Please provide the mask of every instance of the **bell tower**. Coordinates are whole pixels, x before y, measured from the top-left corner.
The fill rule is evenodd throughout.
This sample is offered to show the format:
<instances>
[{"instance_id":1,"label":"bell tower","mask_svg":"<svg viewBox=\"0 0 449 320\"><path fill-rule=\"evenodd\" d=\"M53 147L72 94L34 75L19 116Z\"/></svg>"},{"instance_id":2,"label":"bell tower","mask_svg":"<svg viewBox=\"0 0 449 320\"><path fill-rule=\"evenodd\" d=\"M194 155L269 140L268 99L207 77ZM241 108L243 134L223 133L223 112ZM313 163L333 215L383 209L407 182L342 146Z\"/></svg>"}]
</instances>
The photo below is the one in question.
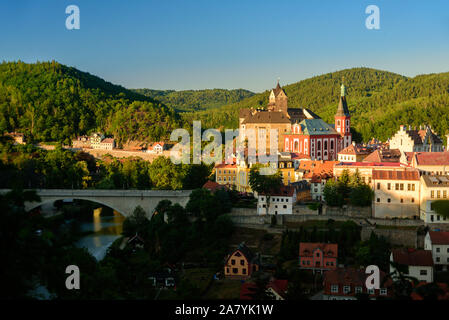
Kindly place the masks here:
<instances>
[{"instance_id":1,"label":"bell tower","mask_svg":"<svg viewBox=\"0 0 449 320\"><path fill-rule=\"evenodd\" d=\"M335 115L335 130L340 134L342 138L341 143L341 148L339 151L349 146L352 142L352 135L350 131L350 118L351 118L347 104L346 97L346 88L342 81L340 98L336 114Z\"/></svg>"}]
</instances>

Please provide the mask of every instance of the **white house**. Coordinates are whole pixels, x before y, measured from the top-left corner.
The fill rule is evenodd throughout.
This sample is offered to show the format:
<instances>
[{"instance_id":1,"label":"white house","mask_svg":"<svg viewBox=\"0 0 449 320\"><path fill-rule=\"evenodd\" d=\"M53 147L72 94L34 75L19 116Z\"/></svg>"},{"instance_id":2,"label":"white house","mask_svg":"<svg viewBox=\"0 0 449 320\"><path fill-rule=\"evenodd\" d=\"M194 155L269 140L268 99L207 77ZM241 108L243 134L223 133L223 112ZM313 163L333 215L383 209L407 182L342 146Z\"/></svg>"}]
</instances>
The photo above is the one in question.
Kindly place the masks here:
<instances>
[{"instance_id":1,"label":"white house","mask_svg":"<svg viewBox=\"0 0 449 320\"><path fill-rule=\"evenodd\" d=\"M274 215L281 214L292 214L293 205L295 204L296 200L296 189L291 186L282 186L278 192L274 192L269 195L269 207L268 214ZM258 194L258 200L257 211L259 215L267 215L267 195L263 194Z\"/></svg>"},{"instance_id":2,"label":"white house","mask_svg":"<svg viewBox=\"0 0 449 320\"><path fill-rule=\"evenodd\" d=\"M438 137L435 133L429 126L421 127L419 129L408 127L401 125L399 130L390 140L390 149L398 149L404 152L439 152L443 151L443 143L440 137Z\"/></svg>"},{"instance_id":3,"label":"white house","mask_svg":"<svg viewBox=\"0 0 449 320\"><path fill-rule=\"evenodd\" d=\"M422 175L420 179L421 179L420 206L420 218L426 223L449 223L449 219L444 216L438 215L432 208L432 203L435 201L449 201L449 175Z\"/></svg>"},{"instance_id":4,"label":"white house","mask_svg":"<svg viewBox=\"0 0 449 320\"><path fill-rule=\"evenodd\" d=\"M431 252L427 250L406 249L402 248L403 249L393 249L390 256L390 261L394 262L398 264L407 266L408 272L404 273L404 275L418 279L418 281L424 281L428 283L433 282L433 267L434 265ZM396 273L397 269L390 265L390 273ZM393 279L397 278L397 275L392 274Z\"/></svg>"},{"instance_id":5,"label":"white house","mask_svg":"<svg viewBox=\"0 0 449 320\"><path fill-rule=\"evenodd\" d=\"M439 231L430 231L425 235L424 248L425 250L429 250L432 254L434 264L436 270L442 270L447 271L449 263L449 232Z\"/></svg>"},{"instance_id":6,"label":"white house","mask_svg":"<svg viewBox=\"0 0 449 320\"><path fill-rule=\"evenodd\" d=\"M166 149L166 144L163 142L155 142L147 149L147 153L157 154L161 154L164 152L162 151Z\"/></svg>"}]
</instances>

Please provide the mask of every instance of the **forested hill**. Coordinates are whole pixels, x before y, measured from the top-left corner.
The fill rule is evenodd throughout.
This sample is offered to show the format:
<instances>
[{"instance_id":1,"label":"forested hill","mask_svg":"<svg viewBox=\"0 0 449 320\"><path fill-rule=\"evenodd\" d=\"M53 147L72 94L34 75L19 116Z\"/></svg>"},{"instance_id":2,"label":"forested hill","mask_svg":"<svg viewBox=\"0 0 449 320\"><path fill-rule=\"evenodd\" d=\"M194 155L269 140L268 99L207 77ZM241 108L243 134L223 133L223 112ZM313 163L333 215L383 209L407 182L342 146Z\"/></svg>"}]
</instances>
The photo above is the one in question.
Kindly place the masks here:
<instances>
[{"instance_id":1,"label":"forested hill","mask_svg":"<svg viewBox=\"0 0 449 320\"><path fill-rule=\"evenodd\" d=\"M58 63L56 61L30 64L19 61L0 64L0 132L11 131L16 131L25 133L28 139L33 139L37 141L60 141L67 143L75 136L89 133L93 131L100 131L114 136L121 142L131 139L156 140L168 136L171 130L180 126L179 117L174 110L151 98L105 81L98 77Z\"/></svg>"},{"instance_id":2,"label":"forested hill","mask_svg":"<svg viewBox=\"0 0 449 320\"><path fill-rule=\"evenodd\" d=\"M224 89L185 90L181 91L167 90L137 89L132 90L136 92L155 99L173 108L178 112L195 111L207 110L238 102L246 98L253 96L253 92L247 90L241 89L228 90Z\"/></svg>"},{"instance_id":3,"label":"forested hill","mask_svg":"<svg viewBox=\"0 0 449 320\"><path fill-rule=\"evenodd\" d=\"M445 73L422 75L410 78L389 72L366 68L353 68L313 77L284 87L289 99L289 107L303 107L308 108L320 115L325 120L333 123L340 93L340 85L343 77L347 90L347 98L352 117L352 124L359 134L359 138L365 141L372 137L376 137L384 141L398 130L400 124L409 124L413 126L423 124L430 124L439 134L444 136L449 130L449 73ZM256 107L265 107L268 101L269 90L236 103L228 105L213 110L182 114L184 120L189 122L193 119L201 119L204 127L227 128L236 128L238 124L238 111L243 108Z\"/></svg>"}]
</instances>

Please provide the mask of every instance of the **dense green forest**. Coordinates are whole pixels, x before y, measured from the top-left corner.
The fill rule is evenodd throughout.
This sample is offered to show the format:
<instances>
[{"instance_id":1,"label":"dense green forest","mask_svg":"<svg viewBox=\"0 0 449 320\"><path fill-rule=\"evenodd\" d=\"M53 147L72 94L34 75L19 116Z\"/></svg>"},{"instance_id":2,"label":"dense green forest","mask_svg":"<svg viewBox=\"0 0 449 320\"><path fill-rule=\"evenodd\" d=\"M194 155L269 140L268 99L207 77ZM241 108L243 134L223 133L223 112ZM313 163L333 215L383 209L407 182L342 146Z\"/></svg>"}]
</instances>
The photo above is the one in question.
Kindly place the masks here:
<instances>
[{"instance_id":1,"label":"dense green forest","mask_svg":"<svg viewBox=\"0 0 449 320\"><path fill-rule=\"evenodd\" d=\"M228 90L224 89L185 90L181 91L167 90L139 89L134 89L132 90L138 93L150 97L163 103L164 104L173 108L178 112L197 111L206 110L220 107L224 105L232 104L254 95L255 94L247 90L241 89Z\"/></svg>"},{"instance_id":2,"label":"dense green forest","mask_svg":"<svg viewBox=\"0 0 449 320\"><path fill-rule=\"evenodd\" d=\"M69 143L73 137L95 131L99 131L115 136L119 143L129 139L158 140L166 136L175 128L179 127L179 117L174 110L153 99L107 82L97 77L70 67L65 66L54 61L41 63L29 64L20 61L0 64L0 132L11 131L23 132L28 140L43 141L57 141Z\"/></svg>"},{"instance_id":3,"label":"dense green forest","mask_svg":"<svg viewBox=\"0 0 449 320\"><path fill-rule=\"evenodd\" d=\"M430 124L441 135L445 135L449 130L449 73L422 75L410 78L389 72L366 68L352 68L307 79L284 87L289 99L289 107L296 108L301 107L310 109L319 115L326 121L333 123L340 93L340 85L343 77L347 88L348 102L352 117L352 125L365 141L375 137L384 141L397 131L400 124L409 124L416 127L422 124ZM195 119L201 119L203 127L228 128L236 128L238 124L238 113L240 109L252 107L264 108L268 102L269 90L236 103L221 107L217 109L183 114L183 120L189 122Z\"/></svg>"},{"instance_id":4,"label":"dense green forest","mask_svg":"<svg viewBox=\"0 0 449 320\"><path fill-rule=\"evenodd\" d=\"M178 127L190 128L193 120L202 120L202 129L213 128L237 128L239 109L251 107L266 107L269 91L254 95L246 90L231 90L167 91L144 89L133 91L107 82L95 76L55 62L29 64L20 62L0 63L0 132L11 131L24 132L29 141L56 141L67 143L75 136L100 131L115 137L119 145L129 139L143 140L149 142L168 138L171 131ZM337 107L342 77L347 87L349 108L352 115L352 126L357 133L356 138L366 141L373 137L386 141L402 124L413 125L430 124L441 137L448 133L449 117L449 73L429 74L410 78L389 72L366 68L352 68L307 79L284 87L289 99L289 106L309 108L331 124ZM180 112L191 110L201 111Z\"/></svg>"}]
</instances>

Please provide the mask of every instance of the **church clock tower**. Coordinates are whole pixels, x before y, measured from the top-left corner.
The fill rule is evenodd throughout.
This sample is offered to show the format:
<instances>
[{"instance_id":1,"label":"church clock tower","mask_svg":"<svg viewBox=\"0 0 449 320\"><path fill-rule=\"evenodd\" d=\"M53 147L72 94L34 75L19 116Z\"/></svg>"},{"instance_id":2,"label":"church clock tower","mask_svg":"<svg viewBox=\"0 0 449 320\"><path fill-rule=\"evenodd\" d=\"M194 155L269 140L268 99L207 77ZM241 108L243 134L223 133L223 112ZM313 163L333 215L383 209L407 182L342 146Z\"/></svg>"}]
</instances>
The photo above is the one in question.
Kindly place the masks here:
<instances>
[{"instance_id":1,"label":"church clock tower","mask_svg":"<svg viewBox=\"0 0 449 320\"><path fill-rule=\"evenodd\" d=\"M342 137L340 145L340 151L345 148L349 146L352 142L352 136L350 130L350 115L346 99L346 89L343 83L341 86L341 93L339 103L335 117L335 129L340 135Z\"/></svg>"}]
</instances>

